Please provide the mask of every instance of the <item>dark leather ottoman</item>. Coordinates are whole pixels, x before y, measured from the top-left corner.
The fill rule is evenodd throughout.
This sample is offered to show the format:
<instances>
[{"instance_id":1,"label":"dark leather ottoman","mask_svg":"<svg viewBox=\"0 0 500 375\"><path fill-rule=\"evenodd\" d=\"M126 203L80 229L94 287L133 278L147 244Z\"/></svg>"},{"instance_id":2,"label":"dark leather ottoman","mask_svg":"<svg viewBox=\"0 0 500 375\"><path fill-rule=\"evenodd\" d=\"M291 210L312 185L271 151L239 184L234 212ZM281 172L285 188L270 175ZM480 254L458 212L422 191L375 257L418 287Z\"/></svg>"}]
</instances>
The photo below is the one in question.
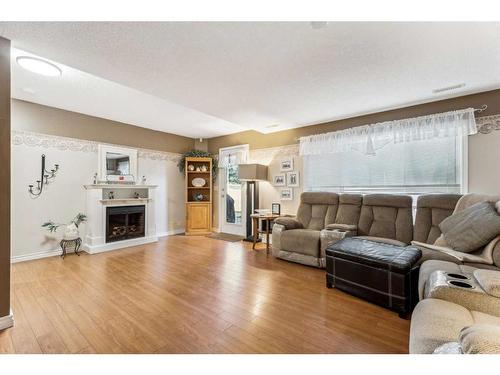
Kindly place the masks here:
<instances>
[{"instance_id":1,"label":"dark leather ottoman","mask_svg":"<svg viewBox=\"0 0 500 375\"><path fill-rule=\"evenodd\" d=\"M376 304L386 307L399 313L400 317L406 318L418 301L418 268L417 263L422 255L420 250L410 246L402 247L353 237L344 239L329 246L326 250L327 287L334 287L351 294Z\"/></svg>"}]
</instances>

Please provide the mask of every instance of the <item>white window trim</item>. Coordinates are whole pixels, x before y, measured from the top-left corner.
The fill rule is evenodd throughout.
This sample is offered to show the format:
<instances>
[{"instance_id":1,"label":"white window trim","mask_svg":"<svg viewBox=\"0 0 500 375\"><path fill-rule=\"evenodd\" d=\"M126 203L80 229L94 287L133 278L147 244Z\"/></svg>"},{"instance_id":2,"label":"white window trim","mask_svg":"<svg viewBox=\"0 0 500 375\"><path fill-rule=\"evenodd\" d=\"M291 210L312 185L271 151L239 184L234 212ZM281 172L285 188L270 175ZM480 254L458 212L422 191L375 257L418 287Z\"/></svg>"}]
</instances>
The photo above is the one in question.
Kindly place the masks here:
<instances>
[{"instance_id":1,"label":"white window trim","mask_svg":"<svg viewBox=\"0 0 500 375\"><path fill-rule=\"evenodd\" d=\"M469 136L461 136L461 146L460 150L461 164L460 176L461 186L461 195L469 193L469 179L468 160Z\"/></svg>"}]
</instances>

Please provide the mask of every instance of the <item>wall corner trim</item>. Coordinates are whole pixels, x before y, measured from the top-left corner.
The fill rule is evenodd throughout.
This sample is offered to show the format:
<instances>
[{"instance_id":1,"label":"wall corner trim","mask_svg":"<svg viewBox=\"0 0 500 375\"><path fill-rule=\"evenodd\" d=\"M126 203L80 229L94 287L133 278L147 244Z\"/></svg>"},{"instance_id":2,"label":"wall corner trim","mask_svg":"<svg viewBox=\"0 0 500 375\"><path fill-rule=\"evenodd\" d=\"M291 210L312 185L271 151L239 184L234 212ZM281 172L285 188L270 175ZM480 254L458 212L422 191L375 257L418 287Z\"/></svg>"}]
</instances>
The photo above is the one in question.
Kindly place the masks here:
<instances>
[{"instance_id":1,"label":"wall corner trim","mask_svg":"<svg viewBox=\"0 0 500 375\"><path fill-rule=\"evenodd\" d=\"M14 316L12 310L10 310L10 314L6 316L2 317L0 317L0 331L5 329L10 328L14 326Z\"/></svg>"}]
</instances>

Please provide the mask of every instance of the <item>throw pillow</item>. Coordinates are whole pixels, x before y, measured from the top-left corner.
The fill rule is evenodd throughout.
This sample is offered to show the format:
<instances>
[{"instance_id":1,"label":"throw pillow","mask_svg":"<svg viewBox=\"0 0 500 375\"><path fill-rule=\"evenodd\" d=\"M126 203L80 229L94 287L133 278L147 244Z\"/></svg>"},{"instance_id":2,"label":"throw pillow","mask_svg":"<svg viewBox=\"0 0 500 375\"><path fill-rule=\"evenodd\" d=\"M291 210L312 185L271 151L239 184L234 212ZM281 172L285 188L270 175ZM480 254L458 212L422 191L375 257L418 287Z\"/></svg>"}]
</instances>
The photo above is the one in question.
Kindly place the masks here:
<instances>
[{"instance_id":1,"label":"throw pillow","mask_svg":"<svg viewBox=\"0 0 500 375\"><path fill-rule=\"evenodd\" d=\"M500 233L500 216L490 202L480 202L453 214L442 221L439 226L446 241L454 250L467 253L475 251L485 245Z\"/></svg>"},{"instance_id":2,"label":"throw pillow","mask_svg":"<svg viewBox=\"0 0 500 375\"><path fill-rule=\"evenodd\" d=\"M467 354L500 354L500 326L483 324L476 324L462 329L459 336L459 342L463 352Z\"/></svg>"}]
</instances>

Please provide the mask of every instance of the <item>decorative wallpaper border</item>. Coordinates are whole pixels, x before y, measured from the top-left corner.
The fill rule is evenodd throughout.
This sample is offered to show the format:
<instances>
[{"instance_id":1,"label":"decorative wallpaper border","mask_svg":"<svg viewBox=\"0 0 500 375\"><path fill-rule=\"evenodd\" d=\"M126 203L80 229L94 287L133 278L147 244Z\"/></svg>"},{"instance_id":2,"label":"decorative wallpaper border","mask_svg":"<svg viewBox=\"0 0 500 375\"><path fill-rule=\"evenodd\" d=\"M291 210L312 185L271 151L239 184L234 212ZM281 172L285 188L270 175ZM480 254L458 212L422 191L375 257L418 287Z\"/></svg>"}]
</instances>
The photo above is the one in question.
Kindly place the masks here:
<instances>
[{"instance_id":1,"label":"decorative wallpaper border","mask_svg":"<svg viewBox=\"0 0 500 375\"><path fill-rule=\"evenodd\" d=\"M479 117L476 119L476 123L478 128L478 132L482 134L488 134L494 131L500 130L500 114L496 114L496 115L489 116Z\"/></svg>"},{"instance_id":2,"label":"decorative wallpaper border","mask_svg":"<svg viewBox=\"0 0 500 375\"><path fill-rule=\"evenodd\" d=\"M16 130L12 130L11 135L11 143L13 146L24 145L31 147L53 148L62 151L72 151L79 152L98 153L98 144L104 144L113 146L130 147L121 145L103 143L66 137L50 135L32 132ZM181 155L177 153L173 153L146 149L137 148L139 158L144 158L154 160L162 160L176 162L178 161Z\"/></svg>"},{"instance_id":3,"label":"decorative wallpaper border","mask_svg":"<svg viewBox=\"0 0 500 375\"><path fill-rule=\"evenodd\" d=\"M123 145L110 144L73 138L43 134L34 132L16 130L12 130L11 134L12 136L11 142L13 146L22 145L33 147L54 148L63 151L87 152L96 153L98 144L105 144L115 146L121 146ZM299 143L295 144L250 150L250 161L255 161L270 160L277 157L294 156L299 155ZM489 134L500 129L500 114L489 116L479 117L475 120L480 134ZM163 160L177 162L182 154L154 150L137 148L138 152L138 157L153 160Z\"/></svg>"},{"instance_id":4,"label":"decorative wallpaper border","mask_svg":"<svg viewBox=\"0 0 500 375\"><path fill-rule=\"evenodd\" d=\"M250 161L256 162L264 160L270 160L277 157L294 156L299 156L299 143L295 144L287 145L277 147L265 148L250 150L250 156L249 154Z\"/></svg>"}]
</instances>

